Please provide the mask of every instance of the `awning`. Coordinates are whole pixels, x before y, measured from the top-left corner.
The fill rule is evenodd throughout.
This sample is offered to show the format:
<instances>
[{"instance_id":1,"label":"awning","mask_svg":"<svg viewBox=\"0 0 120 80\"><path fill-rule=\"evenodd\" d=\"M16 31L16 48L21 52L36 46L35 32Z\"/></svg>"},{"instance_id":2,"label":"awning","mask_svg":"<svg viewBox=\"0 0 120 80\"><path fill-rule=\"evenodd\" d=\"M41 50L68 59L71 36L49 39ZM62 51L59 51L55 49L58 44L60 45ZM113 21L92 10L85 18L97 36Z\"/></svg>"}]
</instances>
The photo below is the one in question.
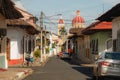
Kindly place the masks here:
<instances>
[{"instance_id":1,"label":"awning","mask_svg":"<svg viewBox=\"0 0 120 80\"><path fill-rule=\"evenodd\" d=\"M119 16L120 16L120 3L118 4L109 10L105 13L96 19L102 21L106 21L111 22L112 20L113 19Z\"/></svg>"},{"instance_id":2,"label":"awning","mask_svg":"<svg viewBox=\"0 0 120 80\"><path fill-rule=\"evenodd\" d=\"M27 31L28 31L29 34L38 34L39 32L40 31L36 28L39 27L35 24L28 22L25 21L21 19L15 19L13 20L6 20L8 27L19 27L25 29Z\"/></svg>"}]
</instances>

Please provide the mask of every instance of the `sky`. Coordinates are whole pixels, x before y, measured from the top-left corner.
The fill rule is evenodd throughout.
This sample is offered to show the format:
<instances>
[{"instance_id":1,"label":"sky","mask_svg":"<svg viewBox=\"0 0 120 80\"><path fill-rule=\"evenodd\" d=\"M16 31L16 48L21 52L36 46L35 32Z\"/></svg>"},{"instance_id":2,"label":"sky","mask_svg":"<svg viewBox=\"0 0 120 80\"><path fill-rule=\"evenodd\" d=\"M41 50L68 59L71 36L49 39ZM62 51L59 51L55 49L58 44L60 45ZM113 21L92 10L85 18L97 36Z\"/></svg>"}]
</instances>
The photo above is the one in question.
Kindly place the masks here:
<instances>
[{"instance_id":1,"label":"sky","mask_svg":"<svg viewBox=\"0 0 120 80\"><path fill-rule=\"evenodd\" d=\"M98 16L102 15L102 14L110 9L118 3L120 3L120 0L18 0L16 1L21 1L21 2L23 6L27 11L35 16L40 17L40 12L42 11L47 16L53 16L48 20L44 19L44 20L49 23L43 23L48 27L46 28L50 29L54 31L58 31L56 30L57 26L57 22L54 21L57 20L61 17L56 15L58 14L62 14L62 18L66 21L64 21L67 27L68 30L71 26L72 19L76 16L76 10L80 10L80 13L82 17L83 17L85 21L85 25L87 26L95 20Z\"/></svg>"}]
</instances>

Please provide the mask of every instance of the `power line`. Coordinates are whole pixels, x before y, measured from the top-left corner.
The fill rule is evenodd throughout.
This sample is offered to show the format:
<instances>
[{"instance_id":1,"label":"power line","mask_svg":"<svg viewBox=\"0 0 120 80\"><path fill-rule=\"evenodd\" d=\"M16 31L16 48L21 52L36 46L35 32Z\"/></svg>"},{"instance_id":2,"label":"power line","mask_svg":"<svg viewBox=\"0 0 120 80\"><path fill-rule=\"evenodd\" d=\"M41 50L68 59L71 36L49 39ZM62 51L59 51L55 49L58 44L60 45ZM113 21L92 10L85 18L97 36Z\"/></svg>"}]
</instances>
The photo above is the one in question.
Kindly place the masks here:
<instances>
[{"instance_id":1,"label":"power line","mask_svg":"<svg viewBox=\"0 0 120 80\"><path fill-rule=\"evenodd\" d=\"M55 25L57 25L53 22L43 13L45 18L49 20L50 22L51 23ZM44 21L44 23L45 23L45 22Z\"/></svg>"}]
</instances>

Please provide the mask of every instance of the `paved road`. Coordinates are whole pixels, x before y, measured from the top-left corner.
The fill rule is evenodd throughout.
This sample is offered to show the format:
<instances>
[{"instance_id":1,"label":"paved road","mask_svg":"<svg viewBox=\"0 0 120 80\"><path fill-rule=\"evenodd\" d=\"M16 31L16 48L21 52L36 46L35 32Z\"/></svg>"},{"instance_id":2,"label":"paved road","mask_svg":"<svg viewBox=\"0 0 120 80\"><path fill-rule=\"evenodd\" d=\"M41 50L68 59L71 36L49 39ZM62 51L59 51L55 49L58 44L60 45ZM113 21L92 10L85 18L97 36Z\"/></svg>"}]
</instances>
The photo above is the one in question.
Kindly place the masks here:
<instances>
[{"instance_id":1,"label":"paved road","mask_svg":"<svg viewBox=\"0 0 120 80\"><path fill-rule=\"evenodd\" d=\"M74 64L72 64L71 60L67 59L59 59L56 57L52 57L47 63L44 67L33 67L32 69L34 70L33 74L32 74L24 79L25 80L92 80L91 75L92 77L92 69L91 67L87 67ZM103 80L120 80L120 79L106 78Z\"/></svg>"},{"instance_id":2,"label":"paved road","mask_svg":"<svg viewBox=\"0 0 120 80\"><path fill-rule=\"evenodd\" d=\"M87 67L77 66L79 65L72 64L70 60L66 59L64 59L62 60L55 57L54 57L50 59L47 64L43 67L35 67L33 68L34 70L33 74L25 78L24 80L90 80L91 72L91 68Z\"/></svg>"}]
</instances>

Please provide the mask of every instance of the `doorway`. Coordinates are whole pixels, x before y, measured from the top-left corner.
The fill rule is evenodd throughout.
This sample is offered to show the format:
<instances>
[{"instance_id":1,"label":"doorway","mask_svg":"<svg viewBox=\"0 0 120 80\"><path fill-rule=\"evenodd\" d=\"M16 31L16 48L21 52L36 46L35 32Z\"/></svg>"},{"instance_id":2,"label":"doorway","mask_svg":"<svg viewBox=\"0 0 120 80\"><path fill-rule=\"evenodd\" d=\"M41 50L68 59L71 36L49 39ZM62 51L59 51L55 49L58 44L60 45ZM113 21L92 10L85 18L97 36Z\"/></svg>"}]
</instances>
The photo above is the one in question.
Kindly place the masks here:
<instances>
[{"instance_id":1,"label":"doorway","mask_svg":"<svg viewBox=\"0 0 120 80\"><path fill-rule=\"evenodd\" d=\"M6 45L6 53L8 54L6 54L8 62L10 59L10 40L11 39L7 38L6 43L7 47Z\"/></svg>"}]
</instances>

